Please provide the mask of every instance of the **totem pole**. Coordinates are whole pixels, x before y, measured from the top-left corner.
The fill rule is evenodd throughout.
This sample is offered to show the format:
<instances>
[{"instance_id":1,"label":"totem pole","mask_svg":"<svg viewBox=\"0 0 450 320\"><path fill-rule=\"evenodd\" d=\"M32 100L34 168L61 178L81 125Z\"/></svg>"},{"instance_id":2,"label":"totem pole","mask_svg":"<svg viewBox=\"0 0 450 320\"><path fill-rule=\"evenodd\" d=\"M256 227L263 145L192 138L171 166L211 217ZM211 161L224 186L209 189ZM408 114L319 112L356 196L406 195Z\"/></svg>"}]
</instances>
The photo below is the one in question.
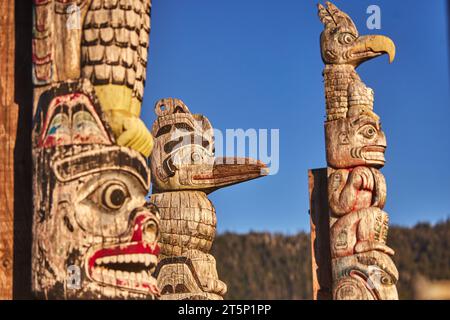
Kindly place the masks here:
<instances>
[{"instance_id":1,"label":"totem pole","mask_svg":"<svg viewBox=\"0 0 450 320\"><path fill-rule=\"evenodd\" d=\"M395 44L388 38L380 35L360 36L351 18L328 1L325 7L319 4L319 17L324 26L320 41L322 58L325 64L323 73L325 86L326 110L325 134L326 138L326 155L328 166L328 205L330 213L330 237L332 293L333 299L398 299L396 287L398 272L391 258L395 252L386 245L388 229L388 214L383 211L386 198L386 182L379 169L384 166L385 160L386 139L381 127L379 116L373 112L374 92L363 83L355 70L361 63L387 53L392 63L395 55Z\"/></svg>"},{"instance_id":2,"label":"totem pole","mask_svg":"<svg viewBox=\"0 0 450 320\"><path fill-rule=\"evenodd\" d=\"M34 0L33 61L34 103L33 132L34 200L32 263L32 291L38 298L53 299L153 299L160 294L152 274L157 264L159 227L159 215L157 207L144 199L150 190L150 172L147 161L153 146L152 136L139 117L144 85L150 26L150 0Z\"/></svg>"},{"instance_id":3,"label":"totem pole","mask_svg":"<svg viewBox=\"0 0 450 320\"><path fill-rule=\"evenodd\" d=\"M153 126L152 131L155 141L155 148L151 157L151 168L153 187L151 201L158 206L161 216L161 253L155 273L163 299L172 300L215 300L222 299L227 289L226 284L219 280L214 257L209 252L215 235L216 217L214 206L207 197L209 193L220 188L257 178L268 174L266 165L256 160L245 158L215 158L213 129L208 119L202 115L191 113L188 108L180 99L161 99L154 108L158 117Z\"/></svg>"}]
</instances>

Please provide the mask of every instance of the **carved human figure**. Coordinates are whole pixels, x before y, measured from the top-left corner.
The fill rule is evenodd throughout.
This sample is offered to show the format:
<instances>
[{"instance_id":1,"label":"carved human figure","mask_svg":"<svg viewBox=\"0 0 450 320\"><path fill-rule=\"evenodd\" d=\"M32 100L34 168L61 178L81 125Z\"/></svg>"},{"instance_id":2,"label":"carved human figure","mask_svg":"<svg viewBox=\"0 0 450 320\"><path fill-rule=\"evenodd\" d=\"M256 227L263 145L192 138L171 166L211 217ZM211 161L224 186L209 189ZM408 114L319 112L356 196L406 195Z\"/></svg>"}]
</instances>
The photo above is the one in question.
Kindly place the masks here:
<instances>
[{"instance_id":1,"label":"carved human figure","mask_svg":"<svg viewBox=\"0 0 450 320\"><path fill-rule=\"evenodd\" d=\"M151 130L155 138L155 147L151 159L151 166L153 189L151 199L159 208L161 215L161 254L155 275L161 290L162 299L222 299L227 289L226 284L219 280L214 257L209 252L215 235L216 217L214 206L207 197L208 193L223 187L257 178L266 175L268 170L264 164L256 160L243 158L215 158L214 147L213 129L208 119L201 115L191 113L188 108L181 100L169 98L158 101L155 107L155 111L158 117Z\"/></svg>"},{"instance_id":2,"label":"carved human figure","mask_svg":"<svg viewBox=\"0 0 450 320\"><path fill-rule=\"evenodd\" d=\"M324 26L324 30L321 35L321 54L325 64L324 77L327 118L325 123L326 153L330 173L328 179L328 196L331 213L330 221L330 233L333 281L333 299L398 299L395 285L398 279L398 272L390 257L395 252L386 245L389 215L383 211L386 199L386 183L384 177L378 169L384 166L385 160L386 139L381 127L379 116L373 112L374 93L361 80L355 69L362 63L383 54L388 54L391 63L395 56L395 45L388 37L376 35L360 36L351 18L328 1L325 6L319 4L319 17Z\"/></svg>"},{"instance_id":3,"label":"carved human figure","mask_svg":"<svg viewBox=\"0 0 450 320\"><path fill-rule=\"evenodd\" d=\"M34 0L33 17L33 74L34 92L33 115L33 176L34 198L32 268L32 290L37 297L51 299L99 298L120 299L153 299L159 296L156 279L151 275L157 264L159 228L159 214L156 206L145 200L150 188L150 172L147 161L153 147L152 135L139 117L144 88L149 40L151 0Z\"/></svg>"}]
</instances>

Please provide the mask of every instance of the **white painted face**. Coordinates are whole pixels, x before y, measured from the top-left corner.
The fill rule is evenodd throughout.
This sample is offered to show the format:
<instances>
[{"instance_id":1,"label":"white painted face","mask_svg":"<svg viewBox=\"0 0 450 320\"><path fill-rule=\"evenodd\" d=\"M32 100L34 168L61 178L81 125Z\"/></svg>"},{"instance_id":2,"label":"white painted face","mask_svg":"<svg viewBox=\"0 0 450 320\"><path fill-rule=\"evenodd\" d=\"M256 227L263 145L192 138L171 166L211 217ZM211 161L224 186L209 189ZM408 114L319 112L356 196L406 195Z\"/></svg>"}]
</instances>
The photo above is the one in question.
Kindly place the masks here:
<instances>
[{"instance_id":1,"label":"white painted face","mask_svg":"<svg viewBox=\"0 0 450 320\"><path fill-rule=\"evenodd\" d=\"M139 175L136 166L130 166L123 162L121 168L115 167L113 163L97 163L99 167L89 167L88 157L99 160L104 156L112 155L115 149L122 161L131 158L130 164L138 164L141 160L139 155L126 148L100 146L69 156L73 150L65 153L56 152L49 162L52 171L48 176L51 182L49 187L47 183L37 184L36 208L48 201L50 205L49 211L42 216L36 213L34 222L33 273L33 288L35 292L56 298L152 298L159 294L155 279L151 275L157 263L159 228L159 215L156 207L146 201L147 189L143 182L146 178ZM73 172L66 176L63 171L66 166ZM83 163L85 167L76 167L76 162ZM85 157L83 162L76 158L81 156Z\"/></svg>"}]
</instances>

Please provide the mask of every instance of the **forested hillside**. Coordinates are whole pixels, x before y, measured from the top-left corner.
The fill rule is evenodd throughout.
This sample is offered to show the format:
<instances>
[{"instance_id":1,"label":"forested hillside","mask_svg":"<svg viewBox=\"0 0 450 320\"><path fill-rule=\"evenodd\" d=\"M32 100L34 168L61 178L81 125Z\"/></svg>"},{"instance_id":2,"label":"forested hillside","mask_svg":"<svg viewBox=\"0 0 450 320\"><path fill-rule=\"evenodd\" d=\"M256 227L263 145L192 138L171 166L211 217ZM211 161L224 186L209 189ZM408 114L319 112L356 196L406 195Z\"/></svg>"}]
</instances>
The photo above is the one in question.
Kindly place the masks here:
<instances>
[{"instance_id":1,"label":"forested hillside","mask_svg":"<svg viewBox=\"0 0 450 320\"><path fill-rule=\"evenodd\" d=\"M311 262L309 234L301 233L294 236L287 236L279 234L261 233L237 234L228 233L217 236L212 252L216 258L220 278L228 284L228 290L227 299L311 299ZM388 243L396 252L394 259L400 273L400 280L398 284L400 299L411 299L413 295L412 286L416 275L420 274L430 279L450 279L450 220L433 225L422 223L410 228L391 226Z\"/></svg>"}]
</instances>

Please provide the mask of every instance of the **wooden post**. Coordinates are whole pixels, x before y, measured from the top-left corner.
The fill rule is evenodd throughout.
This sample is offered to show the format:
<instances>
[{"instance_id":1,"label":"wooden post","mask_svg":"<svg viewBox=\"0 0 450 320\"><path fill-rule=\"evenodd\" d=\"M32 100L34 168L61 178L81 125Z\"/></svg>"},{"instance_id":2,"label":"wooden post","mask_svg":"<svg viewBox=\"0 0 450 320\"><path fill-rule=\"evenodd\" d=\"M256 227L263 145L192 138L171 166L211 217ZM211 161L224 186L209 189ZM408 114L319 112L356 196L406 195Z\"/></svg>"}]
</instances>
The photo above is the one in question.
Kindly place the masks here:
<instances>
[{"instance_id":1,"label":"wooden post","mask_svg":"<svg viewBox=\"0 0 450 320\"><path fill-rule=\"evenodd\" d=\"M310 206L311 245L312 263L313 289L313 300L331 300L332 297L331 292L332 281L331 274L331 264L330 245L329 228L330 224L327 191L327 168L322 168L318 169L313 169L308 171Z\"/></svg>"},{"instance_id":2,"label":"wooden post","mask_svg":"<svg viewBox=\"0 0 450 320\"><path fill-rule=\"evenodd\" d=\"M15 56L14 51L15 47L14 8L14 0L2 0L0 3L0 111L0 299L12 299L13 260L14 204L14 150L17 126L18 108L14 101L14 76Z\"/></svg>"}]
</instances>

